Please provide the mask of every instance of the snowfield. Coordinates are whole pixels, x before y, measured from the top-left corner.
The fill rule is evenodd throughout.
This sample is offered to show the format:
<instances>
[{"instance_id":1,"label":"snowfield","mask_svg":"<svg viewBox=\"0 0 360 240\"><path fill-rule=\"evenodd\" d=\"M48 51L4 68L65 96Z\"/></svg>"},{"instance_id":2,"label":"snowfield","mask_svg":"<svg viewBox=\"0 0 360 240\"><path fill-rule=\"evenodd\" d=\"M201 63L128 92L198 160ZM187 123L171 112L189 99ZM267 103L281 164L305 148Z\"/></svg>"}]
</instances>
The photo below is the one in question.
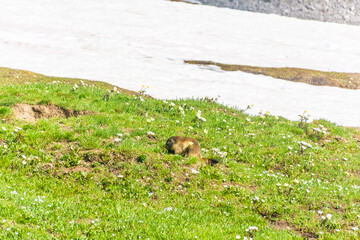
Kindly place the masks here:
<instances>
[{"instance_id":1,"label":"snowfield","mask_svg":"<svg viewBox=\"0 0 360 240\"><path fill-rule=\"evenodd\" d=\"M139 90L142 85L149 85L149 95L159 98L171 99L189 97L216 97L220 94L220 102L242 108L254 103L251 113L256 114L259 109L297 121L306 109L314 119L323 118L342 125L360 127L360 90L350 90L327 87L319 87L240 72L225 72L216 67L208 67L184 64L182 60L209 60L222 63L277 67L297 67L328 71L360 72L360 27L295 19L272 15L161 0L60 0L56 1L44 0L14 0L5 2L0 9L0 66L28 70L52 76L73 77L104 81L132 90Z\"/></svg>"}]
</instances>

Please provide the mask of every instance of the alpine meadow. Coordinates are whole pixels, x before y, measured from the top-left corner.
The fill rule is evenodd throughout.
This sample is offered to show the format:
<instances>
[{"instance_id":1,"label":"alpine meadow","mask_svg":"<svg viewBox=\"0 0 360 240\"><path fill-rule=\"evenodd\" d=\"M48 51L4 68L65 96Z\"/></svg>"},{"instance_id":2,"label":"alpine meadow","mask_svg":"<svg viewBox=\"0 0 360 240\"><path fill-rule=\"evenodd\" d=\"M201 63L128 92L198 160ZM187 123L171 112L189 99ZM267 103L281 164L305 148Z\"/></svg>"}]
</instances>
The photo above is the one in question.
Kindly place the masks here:
<instances>
[{"instance_id":1,"label":"alpine meadow","mask_svg":"<svg viewBox=\"0 0 360 240\"><path fill-rule=\"evenodd\" d=\"M360 220L360 129L339 126L324 120L308 121L308 112L299 111L299 121L290 121L262 111L255 115L247 115L247 109L237 109L219 104L212 98L169 100L159 100L146 95L146 85L138 92L133 92L103 83L76 79L55 78L24 71L1 68L0 73L0 239L7 239L287 239L358 239ZM219 163L212 166L194 157L168 154L165 148L166 139L177 135L195 138L199 141L203 158L217 159Z\"/></svg>"}]
</instances>

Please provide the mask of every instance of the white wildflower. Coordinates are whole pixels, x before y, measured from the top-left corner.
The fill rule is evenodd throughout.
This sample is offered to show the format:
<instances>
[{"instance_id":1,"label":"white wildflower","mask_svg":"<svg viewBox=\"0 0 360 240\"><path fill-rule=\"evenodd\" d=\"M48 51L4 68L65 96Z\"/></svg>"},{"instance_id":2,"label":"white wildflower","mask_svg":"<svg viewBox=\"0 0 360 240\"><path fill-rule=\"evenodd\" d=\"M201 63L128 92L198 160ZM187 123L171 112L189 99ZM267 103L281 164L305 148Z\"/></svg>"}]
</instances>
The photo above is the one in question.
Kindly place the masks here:
<instances>
[{"instance_id":1,"label":"white wildflower","mask_svg":"<svg viewBox=\"0 0 360 240\"><path fill-rule=\"evenodd\" d=\"M193 168L191 170L192 175L193 174L199 174L199 171Z\"/></svg>"},{"instance_id":2,"label":"white wildflower","mask_svg":"<svg viewBox=\"0 0 360 240\"><path fill-rule=\"evenodd\" d=\"M168 207L163 210L165 211L173 211L173 208L172 207Z\"/></svg>"}]
</instances>

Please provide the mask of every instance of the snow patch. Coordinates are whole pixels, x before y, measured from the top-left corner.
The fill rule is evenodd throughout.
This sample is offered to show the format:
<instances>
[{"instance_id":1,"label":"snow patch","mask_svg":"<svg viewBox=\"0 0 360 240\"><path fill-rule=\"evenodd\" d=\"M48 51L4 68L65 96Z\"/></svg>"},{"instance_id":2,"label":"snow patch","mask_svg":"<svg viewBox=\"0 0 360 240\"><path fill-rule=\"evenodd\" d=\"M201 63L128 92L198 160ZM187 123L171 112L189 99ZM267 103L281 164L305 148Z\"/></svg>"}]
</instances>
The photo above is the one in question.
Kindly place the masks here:
<instances>
[{"instance_id":1,"label":"snow patch","mask_svg":"<svg viewBox=\"0 0 360 240\"><path fill-rule=\"evenodd\" d=\"M263 76L239 72L224 72L217 68L207 68L185 64L183 60L209 60L223 63L275 67L296 67L328 71L359 72L360 54L360 27L295 19L278 16L199 5L185 4L162 0L80 0L76 1L66 0L51 1L47 0L12 0L0 8L0 66L28 70L48 75L81 78L103 81L129 89L138 90L143 85L151 86L147 93L155 97L170 99L189 97L216 97L220 95L223 103L243 108L250 104L255 104L252 113L262 110L294 120L306 109L314 118L324 118L342 125L360 126L360 91L325 87L317 87L299 83L294 83Z\"/></svg>"}]
</instances>

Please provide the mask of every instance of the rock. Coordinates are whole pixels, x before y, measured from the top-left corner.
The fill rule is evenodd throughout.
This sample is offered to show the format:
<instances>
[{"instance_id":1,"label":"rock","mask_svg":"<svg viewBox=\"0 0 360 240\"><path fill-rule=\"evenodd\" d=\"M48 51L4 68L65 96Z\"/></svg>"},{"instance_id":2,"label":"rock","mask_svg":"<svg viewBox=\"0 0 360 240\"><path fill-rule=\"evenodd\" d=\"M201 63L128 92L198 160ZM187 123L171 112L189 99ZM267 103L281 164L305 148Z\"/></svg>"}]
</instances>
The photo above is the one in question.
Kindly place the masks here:
<instances>
[{"instance_id":1,"label":"rock","mask_svg":"<svg viewBox=\"0 0 360 240\"><path fill-rule=\"evenodd\" d=\"M290 0L198 0L204 4L221 7L225 7L256 12L269 13L298 18L303 19L315 20L329 22L343 23L355 25L360 25L360 0L347 1L345 0L296 0L298 1Z\"/></svg>"}]
</instances>

